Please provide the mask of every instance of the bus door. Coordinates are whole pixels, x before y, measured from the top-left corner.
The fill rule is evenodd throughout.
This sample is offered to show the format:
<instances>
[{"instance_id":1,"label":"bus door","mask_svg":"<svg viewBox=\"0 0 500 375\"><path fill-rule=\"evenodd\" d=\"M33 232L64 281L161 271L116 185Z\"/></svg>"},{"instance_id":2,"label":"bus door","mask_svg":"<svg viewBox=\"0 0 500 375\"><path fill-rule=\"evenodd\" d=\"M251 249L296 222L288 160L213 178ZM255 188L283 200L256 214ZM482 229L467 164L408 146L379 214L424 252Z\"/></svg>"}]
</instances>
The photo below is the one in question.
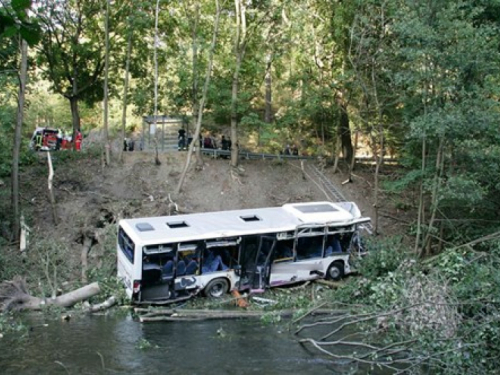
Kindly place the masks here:
<instances>
[{"instance_id":1,"label":"bus door","mask_svg":"<svg viewBox=\"0 0 500 375\"><path fill-rule=\"evenodd\" d=\"M170 298L174 289L175 273L175 267L177 259L177 246L173 244L159 244L157 245L149 245L143 247L142 262L142 273L141 300L146 301L162 300Z\"/></svg>"},{"instance_id":2,"label":"bus door","mask_svg":"<svg viewBox=\"0 0 500 375\"><path fill-rule=\"evenodd\" d=\"M239 290L254 289L262 289L269 283L270 263L270 259L276 238L268 236L249 236L247 237L243 237L241 241L239 258L240 272Z\"/></svg>"},{"instance_id":3,"label":"bus door","mask_svg":"<svg viewBox=\"0 0 500 375\"><path fill-rule=\"evenodd\" d=\"M255 271L252 285L253 289L257 289L262 290L269 286L270 277L271 271L271 264L272 256L276 243L276 238L269 236L261 236L260 241L259 250L257 255Z\"/></svg>"},{"instance_id":4,"label":"bus door","mask_svg":"<svg viewBox=\"0 0 500 375\"><path fill-rule=\"evenodd\" d=\"M240 256L241 274L240 285L240 289L264 289L269 284L271 257L276 241L275 237L267 236L251 236L243 239L242 242Z\"/></svg>"}]
</instances>

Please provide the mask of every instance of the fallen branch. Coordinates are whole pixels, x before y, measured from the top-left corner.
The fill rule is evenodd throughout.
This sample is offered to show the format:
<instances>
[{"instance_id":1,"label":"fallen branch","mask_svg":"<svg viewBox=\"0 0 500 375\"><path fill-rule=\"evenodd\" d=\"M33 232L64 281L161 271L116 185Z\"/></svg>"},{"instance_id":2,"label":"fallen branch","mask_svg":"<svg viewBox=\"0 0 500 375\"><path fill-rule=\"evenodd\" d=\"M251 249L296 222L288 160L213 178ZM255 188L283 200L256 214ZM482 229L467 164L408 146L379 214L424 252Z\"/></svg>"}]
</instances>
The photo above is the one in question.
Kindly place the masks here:
<instances>
[{"instance_id":1,"label":"fallen branch","mask_svg":"<svg viewBox=\"0 0 500 375\"><path fill-rule=\"evenodd\" d=\"M291 322L293 323L291 324L295 324L302 320L306 317L310 315L325 305L326 305L326 302L325 302L321 304L315 307L314 307L298 318L297 318Z\"/></svg>"},{"instance_id":2,"label":"fallen branch","mask_svg":"<svg viewBox=\"0 0 500 375\"><path fill-rule=\"evenodd\" d=\"M283 317L291 317L297 311L295 310L264 311L219 310L199 309L156 309L156 310L141 308L134 308L135 313L140 314L139 319L142 322L165 321L182 321L228 319L259 319L264 316L271 314ZM309 314L331 314L337 312L329 309L319 309L319 308Z\"/></svg>"},{"instance_id":3,"label":"fallen branch","mask_svg":"<svg viewBox=\"0 0 500 375\"><path fill-rule=\"evenodd\" d=\"M92 313L102 311L110 308L115 305L117 301L115 296L111 296L105 301L99 304L89 305L91 304L87 303L85 305L87 311Z\"/></svg>"}]
</instances>

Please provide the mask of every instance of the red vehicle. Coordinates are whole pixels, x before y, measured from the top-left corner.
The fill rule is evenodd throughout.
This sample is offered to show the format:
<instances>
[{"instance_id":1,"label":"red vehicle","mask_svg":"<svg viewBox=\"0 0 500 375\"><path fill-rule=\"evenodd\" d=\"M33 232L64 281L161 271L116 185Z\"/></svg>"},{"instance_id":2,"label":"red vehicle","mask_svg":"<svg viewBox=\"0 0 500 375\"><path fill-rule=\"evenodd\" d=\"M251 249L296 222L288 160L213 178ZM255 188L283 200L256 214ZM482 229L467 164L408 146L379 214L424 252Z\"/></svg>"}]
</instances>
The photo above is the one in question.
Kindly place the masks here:
<instances>
[{"instance_id":1,"label":"red vehicle","mask_svg":"<svg viewBox=\"0 0 500 375\"><path fill-rule=\"evenodd\" d=\"M50 151L64 149L73 149L72 135L66 135L59 129L38 127L33 133L30 143L30 148L36 151ZM80 132L77 132L76 141L76 149L81 151L82 136Z\"/></svg>"}]
</instances>

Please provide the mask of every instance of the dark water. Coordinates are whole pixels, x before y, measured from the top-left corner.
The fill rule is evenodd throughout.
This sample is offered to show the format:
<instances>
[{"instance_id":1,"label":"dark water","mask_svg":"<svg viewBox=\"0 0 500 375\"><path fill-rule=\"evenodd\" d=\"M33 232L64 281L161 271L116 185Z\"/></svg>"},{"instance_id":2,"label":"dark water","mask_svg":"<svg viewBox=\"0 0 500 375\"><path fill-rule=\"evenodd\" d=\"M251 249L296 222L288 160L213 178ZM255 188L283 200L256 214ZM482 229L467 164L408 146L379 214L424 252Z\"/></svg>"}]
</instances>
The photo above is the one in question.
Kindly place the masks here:
<instances>
[{"instance_id":1,"label":"dark water","mask_svg":"<svg viewBox=\"0 0 500 375\"><path fill-rule=\"evenodd\" d=\"M327 359L319 357L317 352L310 352L300 345L295 337L282 326L264 324L257 320L186 322L173 323L169 322L141 324L130 317L116 316L81 316L72 318L69 322L32 320L28 322L32 328L27 339L13 340L8 337L0 339L0 374L220 374L333 374L348 373L348 368L338 369ZM140 349L141 343L152 344L149 349Z\"/></svg>"}]
</instances>

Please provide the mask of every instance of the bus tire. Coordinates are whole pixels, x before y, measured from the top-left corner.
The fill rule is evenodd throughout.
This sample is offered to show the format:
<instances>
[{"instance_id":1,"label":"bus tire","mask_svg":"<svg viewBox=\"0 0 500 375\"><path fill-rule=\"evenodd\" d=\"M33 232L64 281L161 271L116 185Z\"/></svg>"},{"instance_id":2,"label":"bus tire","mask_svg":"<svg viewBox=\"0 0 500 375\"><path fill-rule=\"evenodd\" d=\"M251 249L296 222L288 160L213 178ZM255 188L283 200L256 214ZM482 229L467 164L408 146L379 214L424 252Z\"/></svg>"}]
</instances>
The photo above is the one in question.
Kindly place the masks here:
<instances>
[{"instance_id":1,"label":"bus tire","mask_svg":"<svg viewBox=\"0 0 500 375\"><path fill-rule=\"evenodd\" d=\"M223 278L218 278L210 281L204 289L204 294L206 297L213 298L220 298L225 295L228 291L229 289L229 285L227 280Z\"/></svg>"},{"instance_id":2,"label":"bus tire","mask_svg":"<svg viewBox=\"0 0 500 375\"><path fill-rule=\"evenodd\" d=\"M329 280L339 281L344 275L344 263L341 261L334 261L329 267L327 271L326 278Z\"/></svg>"}]
</instances>

